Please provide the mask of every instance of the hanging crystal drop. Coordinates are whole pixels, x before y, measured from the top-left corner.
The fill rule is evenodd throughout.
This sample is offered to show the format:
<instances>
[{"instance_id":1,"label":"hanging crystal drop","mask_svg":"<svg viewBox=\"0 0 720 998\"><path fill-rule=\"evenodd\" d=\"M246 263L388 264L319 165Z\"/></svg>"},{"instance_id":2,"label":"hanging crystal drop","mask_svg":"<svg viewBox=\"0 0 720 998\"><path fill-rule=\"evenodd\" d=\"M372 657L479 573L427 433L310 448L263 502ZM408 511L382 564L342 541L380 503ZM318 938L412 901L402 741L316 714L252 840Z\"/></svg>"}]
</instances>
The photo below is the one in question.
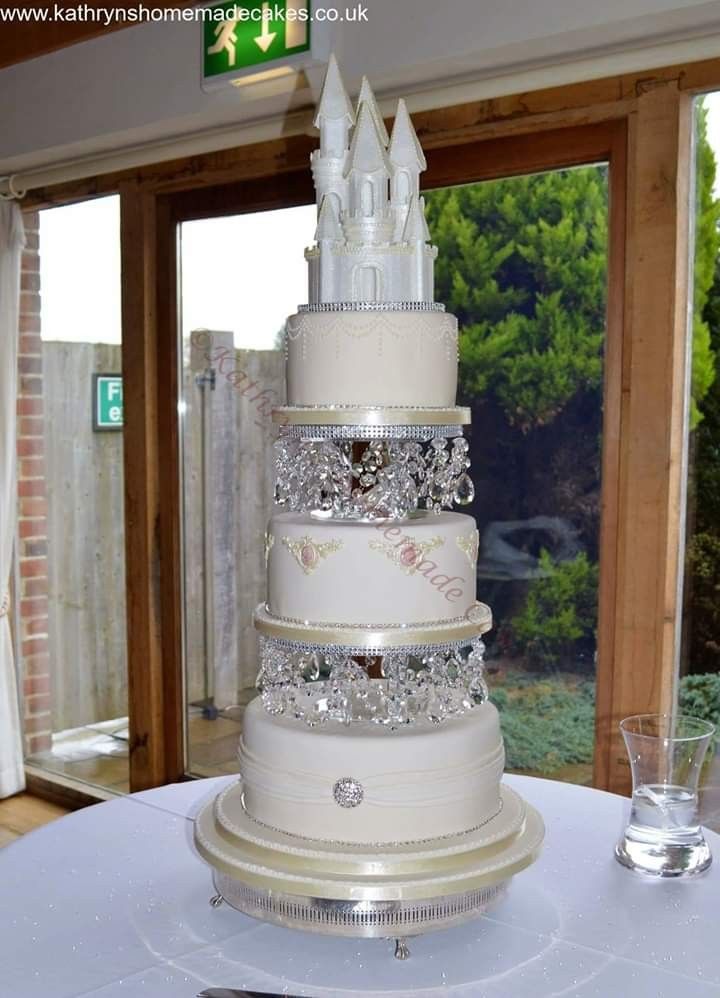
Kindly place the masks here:
<instances>
[{"instance_id":1,"label":"hanging crystal drop","mask_svg":"<svg viewBox=\"0 0 720 998\"><path fill-rule=\"evenodd\" d=\"M454 492L454 501L460 505L467 505L473 502L475 494L474 486L472 480L466 472L457 481Z\"/></svg>"}]
</instances>

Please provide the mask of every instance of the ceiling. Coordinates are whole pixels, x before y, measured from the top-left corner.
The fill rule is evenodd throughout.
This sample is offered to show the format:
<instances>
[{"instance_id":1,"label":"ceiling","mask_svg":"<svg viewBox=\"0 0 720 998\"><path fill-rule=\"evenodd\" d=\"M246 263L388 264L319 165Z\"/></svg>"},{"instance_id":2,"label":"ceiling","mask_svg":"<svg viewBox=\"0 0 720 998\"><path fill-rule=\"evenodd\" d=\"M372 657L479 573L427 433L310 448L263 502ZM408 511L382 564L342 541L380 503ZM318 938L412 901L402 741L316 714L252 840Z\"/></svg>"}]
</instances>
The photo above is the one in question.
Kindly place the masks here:
<instances>
[{"instance_id":1,"label":"ceiling","mask_svg":"<svg viewBox=\"0 0 720 998\"><path fill-rule=\"evenodd\" d=\"M76 21L62 21L16 20L12 22L3 22L0 34L0 68L23 62L101 35L133 26L134 22L127 23L120 20L108 27L92 20ZM100 8L135 9L139 8L139 0L84 0L83 4L62 2L57 4L30 2L16 3L12 6L29 11L52 10L54 6L62 8L70 16L82 5L96 10ZM196 6L193 0L180 0L176 2L163 0L163 6L178 8Z\"/></svg>"}]
</instances>

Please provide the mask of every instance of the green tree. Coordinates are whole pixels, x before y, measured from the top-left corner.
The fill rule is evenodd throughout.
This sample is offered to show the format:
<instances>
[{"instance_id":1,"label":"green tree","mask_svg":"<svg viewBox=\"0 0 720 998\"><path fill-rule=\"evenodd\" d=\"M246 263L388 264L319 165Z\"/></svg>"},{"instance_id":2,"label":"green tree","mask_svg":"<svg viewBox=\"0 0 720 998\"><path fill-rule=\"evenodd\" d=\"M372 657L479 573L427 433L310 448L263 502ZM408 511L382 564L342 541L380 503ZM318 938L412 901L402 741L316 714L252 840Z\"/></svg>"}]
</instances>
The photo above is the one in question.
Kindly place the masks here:
<instances>
[{"instance_id":1,"label":"green tree","mask_svg":"<svg viewBox=\"0 0 720 998\"><path fill-rule=\"evenodd\" d=\"M707 139L707 109L698 101L696 120L696 187L695 246L693 276L693 325L690 428L695 428L703 419L703 402L716 378L716 359L717 341L720 330L718 326L717 286L714 293L714 302L709 301L716 277L720 247L720 233L718 229L720 218L720 200L715 199L713 191L717 167L716 157ZM711 328L712 320L716 325Z\"/></svg>"},{"instance_id":2,"label":"green tree","mask_svg":"<svg viewBox=\"0 0 720 998\"><path fill-rule=\"evenodd\" d=\"M442 189L427 194L427 219L439 253L436 269L436 298L445 302L461 321L460 382L466 398L484 403L496 399L509 423L523 431L552 422L575 395L595 392L600 406L607 272L607 168L593 165ZM716 376L709 324L703 315L715 272L720 204L712 195L717 161L707 140L706 111L700 103L697 120L697 195L691 410L691 428L702 419L701 404Z\"/></svg>"},{"instance_id":3,"label":"green tree","mask_svg":"<svg viewBox=\"0 0 720 998\"><path fill-rule=\"evenodd\" d=\"M568 562L555 564L546 550L541 552L539 563L542 575L530 582L523 611L513 618L511 625L514 638L531 664L540 667L564 666L577 670L583 660L592 667L592 653L595 643L598 585L598 566L590 562L584 551Z\"/></svg>"},{"instance_id":4,"label":"green tree","mask_svg":"<svg viewBox=\"0 0 720 998\"><path fill-rule=\"evenodd\" d=\"M551 422L575 395L584 391L598 391L601 387L607 253L607 170L603 167L586 167L450 188L431 193L428 198L428 221L439 252L436 270L436 297L457 314L461 325L460 358L460 384L467 398L497 400L509 423L524 431Z\"/></svg>"}]
</instances>

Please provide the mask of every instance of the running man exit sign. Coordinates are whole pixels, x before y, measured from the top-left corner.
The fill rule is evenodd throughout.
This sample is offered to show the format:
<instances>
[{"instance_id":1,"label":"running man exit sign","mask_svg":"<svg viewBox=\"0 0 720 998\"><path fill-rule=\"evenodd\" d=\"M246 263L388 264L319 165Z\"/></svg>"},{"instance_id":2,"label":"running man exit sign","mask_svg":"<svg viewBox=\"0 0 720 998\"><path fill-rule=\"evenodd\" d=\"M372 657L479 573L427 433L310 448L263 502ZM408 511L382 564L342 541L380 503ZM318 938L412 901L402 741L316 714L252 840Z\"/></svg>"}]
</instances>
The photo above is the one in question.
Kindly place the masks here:
<instances>
[{"instance_id":1,"label":"running man exit sign","mask_svg":"<svg viewBox=\"0 0 720 998\"><path fill-rule=\"evenodd\" d=\"M206 89L229 82L240 83L244 77L270 71L294 68L310 50L310 38L311 0L225 0L225 2L207 7L208 14L203 18L203 85Z\"/></svg>"}]
</instances>

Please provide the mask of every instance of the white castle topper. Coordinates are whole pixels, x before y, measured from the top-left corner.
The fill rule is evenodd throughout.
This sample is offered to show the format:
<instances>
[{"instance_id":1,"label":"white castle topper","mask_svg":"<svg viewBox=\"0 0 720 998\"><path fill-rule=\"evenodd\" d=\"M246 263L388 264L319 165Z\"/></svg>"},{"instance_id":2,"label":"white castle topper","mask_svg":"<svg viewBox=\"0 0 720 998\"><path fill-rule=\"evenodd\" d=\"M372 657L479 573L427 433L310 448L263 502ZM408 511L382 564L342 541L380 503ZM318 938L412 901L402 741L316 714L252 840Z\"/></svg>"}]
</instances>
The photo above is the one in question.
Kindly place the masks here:
<instances>
[{"instance_id":1,"label":"white castle topper","mask_svg":"<svg viewBox=\"0 0 720 998\"><path fill-rule=\"evenodd\" d=\"M433 302L433 267L438 248L429 245L430 236L424 216L424 199L419 196L419 175L427 165L404 101L399 100L391 137L387 133L368 79L363 77L356 110L351 106L335 58L331 55L314 122L320 131L320 148L310 155L318 206L318 220L314 246L305 250L309 271L309 302L314 303L363 301L378 302L420 301Z\"/></svg>"}]
</instances>

